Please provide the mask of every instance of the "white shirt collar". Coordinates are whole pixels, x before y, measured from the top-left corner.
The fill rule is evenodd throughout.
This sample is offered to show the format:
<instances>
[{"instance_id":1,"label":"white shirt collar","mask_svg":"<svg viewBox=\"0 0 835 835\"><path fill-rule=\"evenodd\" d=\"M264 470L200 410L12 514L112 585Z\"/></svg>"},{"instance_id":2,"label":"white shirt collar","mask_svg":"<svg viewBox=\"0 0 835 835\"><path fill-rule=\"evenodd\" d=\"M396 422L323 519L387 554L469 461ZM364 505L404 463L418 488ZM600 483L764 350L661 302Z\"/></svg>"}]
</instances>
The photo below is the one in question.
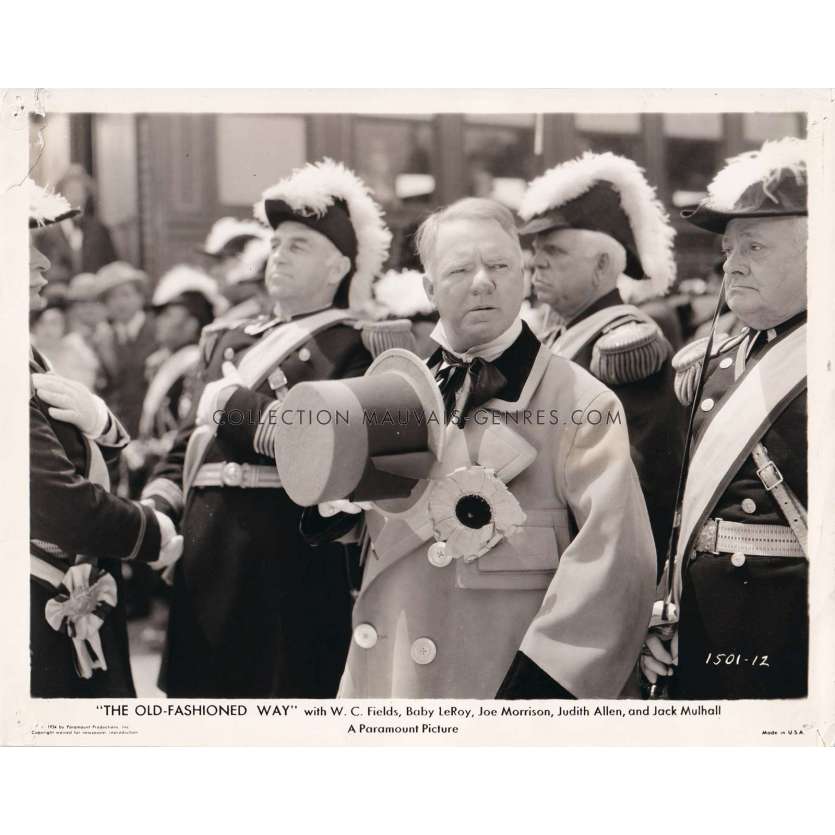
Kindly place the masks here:
<instances>
[{"instance_id":1,"label":"white shirt collar","mask_svg":"<svg viewBox=\"0 0 835 835\"><path fill-rule=\"evenodd\" d=\"M431 334L431 338L447 351L457 357L467 362L479 357L488 362L492 362L504 353L516 340L522 332L522 319L518 316L511 325L497 337L484 344L474 346L463 352L457 351L451 347L442 321L438 322Z\"/></svg>"}]
</instances>

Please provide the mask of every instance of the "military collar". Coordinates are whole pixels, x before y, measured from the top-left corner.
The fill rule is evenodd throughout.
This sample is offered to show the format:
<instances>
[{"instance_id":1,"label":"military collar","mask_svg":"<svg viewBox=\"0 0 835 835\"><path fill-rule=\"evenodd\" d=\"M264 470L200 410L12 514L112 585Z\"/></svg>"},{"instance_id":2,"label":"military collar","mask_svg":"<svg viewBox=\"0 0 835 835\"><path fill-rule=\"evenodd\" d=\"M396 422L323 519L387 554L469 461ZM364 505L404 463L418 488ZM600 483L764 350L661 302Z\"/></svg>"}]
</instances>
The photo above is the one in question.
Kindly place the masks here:
<instances>
[{"instance_id":1,"label":"military collar","mask_svg":"<svg viewBox=\"0 0 835 835\"><path fill-rule=\"evenodd\" d=\"M592 303L572 319L566 323L566 327L569 328L599 311L609 307L624 304L619 291L615 288Z\"/></svg>"},{"instance_id":2,"label":"military collar","mask_svg":"<svg viewBox=\"0 0 835 835\"><path fill-rule=\"evenodd\" d=\"M274 310L272 315L268 314L262 314L244 328L244 332L248 335L258 335L281 324L285 324L294 321L298 321L322 312L332 306L326 306L319 309L308 311L291 316L278 312Z\"/></svg>"},{"instance_id":3,"label":"military collar","mask_svg":"<svg viewBox=\"0 0 835 835\"><path fill-rule=\"evenodd\" d=\"M752 331L752 336L748 351L748 356L756 355L762 351L765 347L791 333L807 321L807 311L804 310L772 328L760 331Z\"/></svg>"}]
</instances>

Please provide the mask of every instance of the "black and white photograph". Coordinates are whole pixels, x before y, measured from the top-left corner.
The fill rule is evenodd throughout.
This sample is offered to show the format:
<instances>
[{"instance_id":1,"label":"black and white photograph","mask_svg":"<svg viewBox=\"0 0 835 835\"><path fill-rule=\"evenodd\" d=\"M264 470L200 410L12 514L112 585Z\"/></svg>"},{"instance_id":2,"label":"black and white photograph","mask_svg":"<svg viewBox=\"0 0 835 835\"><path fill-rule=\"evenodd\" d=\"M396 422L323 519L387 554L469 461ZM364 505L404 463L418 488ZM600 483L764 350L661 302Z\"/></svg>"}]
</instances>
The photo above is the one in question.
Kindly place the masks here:
<instances>
[{"instance_id":1,"label":"black and white photograph","mask_svg":"<svg viewBox=\"0 0 835 835\"><path fill-rule=\"evenodd\" d=\"M809 565L823 556L823 499L810 480L808 299L815 275L809 234L820 208L821 149L810 138L812 97L786 96L783 105L707 107L694 93L654 108L577 106L582 96L507 97L504 109L397 108L391 97L337 110L273 91L259 107L227 95L221 105L149 107L150 93L99 91L96 97L37 91L3 92L3 130L16 144L1 160L4 222L28 212L28 551L6 553L30 571L19 623L20 700L31 714L23 741L66 714L76 725L106 724L116 744L165 744L164 734L200 745L200 731L181 717L242 721L241 741L266 733L275 745L310 726L343 745L370 738L399 744L497 735L505 744L573 722L576 739L607 716L622 735L648 733L652 716L676 717L683 738L701 733L697 721L729 722L739 704L755 702L753 726L736 737L743 744L789 743L763 735L772 727L810 728L824 694L814 651L833 637L811 638L828 580ZM768 723L769 705L797 718L793 725ZM259 731L269 714L288 718Z\"/></svg>"}]
</instances>

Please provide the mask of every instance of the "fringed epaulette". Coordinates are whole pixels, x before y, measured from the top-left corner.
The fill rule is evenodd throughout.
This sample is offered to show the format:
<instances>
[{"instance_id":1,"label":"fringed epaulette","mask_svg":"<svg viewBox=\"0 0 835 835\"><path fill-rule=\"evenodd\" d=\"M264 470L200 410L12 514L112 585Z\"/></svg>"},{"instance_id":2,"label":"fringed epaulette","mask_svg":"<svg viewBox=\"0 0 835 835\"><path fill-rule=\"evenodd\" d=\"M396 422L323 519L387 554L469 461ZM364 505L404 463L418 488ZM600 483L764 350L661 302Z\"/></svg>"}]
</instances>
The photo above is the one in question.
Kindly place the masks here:
<instances>
[{"instance_id":1,"label":"fringed epaulette","mask_svg":"<svg viewBox=\"0 0 835 835\"><path fill-rule=\"evenodd\" d=\"M207 325L202 329L199 342L200 354L200 359L204 364L208 364L219 339L225 332L234 328L247 321L247 318L234 321L228 320L218 320Z\"/></svg>"},{"instance_id":2,"label":"fringed epaulette","mask_svg":"<svg viewBox=\"0 0 835 835\"><path fill-rule=\"evenodd\" d=\"M401 348L416 353L417 349L416 343L412 330L412 322L407 319L392 319L377 321L364 321L359 324L363 343L372 356L376 357L386 350L393 348Z\"/></svg>"},{"instance_id":3,"label":"fringed epaulette","mask_svg":"<svg viewBox=\"0 0 835 835\"><path fill-rule=\"evenodd\" d=\"M625 322L608 329L600 336L593 348L590 369L592 374L607 385L622 385L646 379L660 370L672 353L672 347L655 322L630 319Z\"/></svg>"},{"instance_id":4,"label":"fringed epaulette","mask_svg":"<svg viewBox=\"0 0 835 835\"><path fill-rule=\"evenodd\" d=\"M675 373L674 388L677 399L684 405L689 405L693 402L700 369L709 337L702 337L682 347L674 356L672 360L672 366ZM735 349L748 335L747 327L740 333L730 337L725 334L717 334L714 340L714 345L711 352L711 359Z\"/></svg>"}]
</instances>

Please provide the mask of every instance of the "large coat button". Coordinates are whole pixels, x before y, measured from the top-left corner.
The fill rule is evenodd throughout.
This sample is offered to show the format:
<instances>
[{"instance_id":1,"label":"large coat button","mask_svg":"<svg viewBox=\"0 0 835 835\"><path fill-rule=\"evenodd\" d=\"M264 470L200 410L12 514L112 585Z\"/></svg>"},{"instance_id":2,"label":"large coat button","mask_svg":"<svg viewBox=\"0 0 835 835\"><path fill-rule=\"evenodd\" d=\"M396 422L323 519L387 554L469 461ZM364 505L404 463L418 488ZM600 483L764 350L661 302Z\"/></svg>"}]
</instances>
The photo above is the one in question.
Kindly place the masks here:
<instances>
[{"instance_id":1,"label":"large coat button","mask_svg":"<svg viewBox=\"0 0 835 835\"><path fill-rule=\"evenodd\" d=\"M750 498L744 498L741 504L742 509L745 513L752 514L756 512L757 508L756 504L754 500Z\"/></svg>"},{"instance_id":2,"label":"large coat button","mask_svg":"<svg viewBox=\"0 0 835 835\"><path fill-rule=\"evenodd\" d=\"M719 367L723 369L730 367L733 363L733 358L729 357L725 357L719 362Z\"/></svg>"},{"instance_id":3,"label":"large coat button","mask_svg":"<svg viewBox=\"0 0 835 835\"><path fill-rule=\"evenodd\" d=\"M433 566L439 568L445 567L451 563L452 557L447 553L445 543L441 542L435 542L429 547L427 555L429 563Z\"/></svg>"},{"instance_id":4,"label":"large coat button","mask_svg":"<svg viewBox=\"0 0 835 835\"><path fill-rule=\"evenodd\" d=\"M411 648L411 655L412 659L416 664L423 665L429 664L435 659L437 652L437 648L434 642L428 637L421 637L414 641Z\"/></svg>"},{"instance_id":5,"label":"large coat button","mask_svg":"<svg viewBox=\"0 0 835 835\"><path fill-rule=\"evenodd\" d=\"M731 561L732 565L738 568L744 566L746 562L746 555L741 552L736 552L731 555Z\"/></svg>"},{"instance_id":6,"label":"large coat button","mask_svg":"<svg viewBox=\"0 0 835 835\"><path fill-rule=\"evenodd\" d=\"M700 405L701 410L705 412L709 412L714 408L715 402L712 398L705 398Z\"/></svg>"},{"instance_id":7,"label":"large coat button","mask_svg":"<svg viewBox=\"0 0 835 835\"><path fill-rule=\"evenodd\" d=\"M363 623L355 627L353 634L354 641L363 649L369 649L375 646L378 639L378 635L374 626L368 623Z\"/></svg>"}]
</instances>

